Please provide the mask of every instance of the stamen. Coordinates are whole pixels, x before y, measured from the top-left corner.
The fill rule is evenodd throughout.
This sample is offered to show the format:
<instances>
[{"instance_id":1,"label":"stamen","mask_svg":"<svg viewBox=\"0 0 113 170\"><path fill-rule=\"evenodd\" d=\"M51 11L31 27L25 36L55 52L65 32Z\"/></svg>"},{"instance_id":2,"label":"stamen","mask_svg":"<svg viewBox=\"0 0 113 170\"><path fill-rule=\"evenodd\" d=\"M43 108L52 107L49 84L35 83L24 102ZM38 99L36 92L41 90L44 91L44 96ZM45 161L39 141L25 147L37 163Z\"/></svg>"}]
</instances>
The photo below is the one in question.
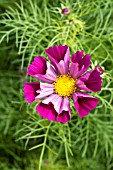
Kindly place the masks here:
<instances>
[{"instance_id":1,"label":"stamen","mask_svg":"<svg viewBox=\"0 0 113 170\"><path fill-rule=\"evenodd\" d=\"M59 94L61 96L65 97L69 97L76 91L76 87L77 89L75 82L76 84L76 80L72 78L69 74L65 74L67 75L60 75L54 83L53 82L55 93Z\"/></svg>"}]
</instances>

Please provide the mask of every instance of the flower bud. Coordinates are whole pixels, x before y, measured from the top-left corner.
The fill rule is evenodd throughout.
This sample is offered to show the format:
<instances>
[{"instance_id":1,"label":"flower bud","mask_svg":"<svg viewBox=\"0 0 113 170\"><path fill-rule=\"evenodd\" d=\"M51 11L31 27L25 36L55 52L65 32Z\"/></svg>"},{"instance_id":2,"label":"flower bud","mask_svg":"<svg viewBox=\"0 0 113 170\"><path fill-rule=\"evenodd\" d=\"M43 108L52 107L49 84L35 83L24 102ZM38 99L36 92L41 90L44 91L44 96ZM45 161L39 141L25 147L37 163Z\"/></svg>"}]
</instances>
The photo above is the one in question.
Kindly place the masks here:
<instances>
[{"instance_id":1,"label":"flower bud","mask_svg":"<svg viewBox=\"0 0 113 170\"><path fill-rule=\"evenodd\" d=\"M70 9L69 8L66 8L62 9L62 14L66 14L66 15L70 13Z\"/></svg>"},{"instance_id":2,"label":"flower bud","mask_svg":"<svg viewBox=\"0 0 113 170\"><path fill-rule=\"evenodd\" d=\"M98 65L94 68L99 72L101 73L99 74L103 74L104 72L104 71L101 66Z\"/></svg>"}]
</instances>

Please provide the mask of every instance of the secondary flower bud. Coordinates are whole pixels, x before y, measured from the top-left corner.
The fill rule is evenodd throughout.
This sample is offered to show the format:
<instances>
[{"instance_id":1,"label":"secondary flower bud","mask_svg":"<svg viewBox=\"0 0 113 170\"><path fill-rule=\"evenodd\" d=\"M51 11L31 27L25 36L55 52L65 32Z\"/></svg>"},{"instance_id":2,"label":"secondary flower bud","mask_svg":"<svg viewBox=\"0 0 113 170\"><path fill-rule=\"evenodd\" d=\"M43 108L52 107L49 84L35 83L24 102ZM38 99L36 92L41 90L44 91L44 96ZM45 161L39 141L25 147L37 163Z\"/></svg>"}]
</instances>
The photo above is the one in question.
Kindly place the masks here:
<instances>
[{"instance_id":1,"label":"secondary flower bud","mask_svg":"<svg viewBox=\"0 0 113 170\"><path fill-rule=\"evenodd\" d=\"M101 66L98 65L94 68L99 72L101 73L99 74L103 74L104 72L104 71Z\"/></svg>"},{"instance_id":2,"label":"secondary flower bud","mask_svg":"<svg viewBox=\"0 0 113 170\"><path fill-rule=\"evenodd\" d=\"M70 9L69 8L66 8L62 9L62 14L66 14L66 15L70 13Z\"/></svg>"}]
</instances>

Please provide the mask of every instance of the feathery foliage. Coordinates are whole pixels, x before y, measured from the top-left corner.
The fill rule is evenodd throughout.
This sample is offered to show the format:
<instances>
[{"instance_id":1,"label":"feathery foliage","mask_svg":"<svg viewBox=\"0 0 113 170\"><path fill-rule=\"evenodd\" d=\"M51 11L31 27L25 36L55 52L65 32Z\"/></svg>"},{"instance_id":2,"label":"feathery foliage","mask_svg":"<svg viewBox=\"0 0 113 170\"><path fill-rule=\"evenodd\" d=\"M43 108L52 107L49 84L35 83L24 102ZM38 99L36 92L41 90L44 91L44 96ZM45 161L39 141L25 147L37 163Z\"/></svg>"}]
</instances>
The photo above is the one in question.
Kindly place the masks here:
<instances>
[{"instance_id":1,"label":"feathery foliage","mask_svg":"<svg viewBox=\"0 0 113 170\"><path fill-rule=\"evenodd\" d=\"M1 126L0 124L1 133L0 137L1 141L0 147L1 153L0 168L4 170L10 169L12 170L19 169L31 170L46 169L53 170L65 169L70 170L74 168L78 170L84 169L95 170L101 169L104 170L113 170L113 87L113 24L112 20L113 16L113 0L97 0L93 1L89 0L64 0L57 1L47 0L30 0L26 1L22 0L14 3L10 2L3 5L2 0L0 4L2 10L0 18L1 29L0 33L1 43L1 65L0 82L1 86L0 90L1 98L0 106L1 114ZM44 53L44 49L55 44L61 44L59 43L68 45L73 53L78 50L84 49L86 53L90 53L92 57L92 63L91 67L93 68L98 64L104 68L103 81L103 86L101 92L93 95L100 99L100 101L97 108L90 113L87 117L80 119L76 112L72 103L71 102L72 114L72 120L68 123L64 125L60 123L50 122L41 118L36 112L35 110L37 102L28 105L24 100L22 91L23 85L29 78L25 73L28 66L35 56L42 55L46 57ZM68 15L61 14L61 9L65 8L66 7L71 8L71 13Z\"/></svg>"}]
</instances>

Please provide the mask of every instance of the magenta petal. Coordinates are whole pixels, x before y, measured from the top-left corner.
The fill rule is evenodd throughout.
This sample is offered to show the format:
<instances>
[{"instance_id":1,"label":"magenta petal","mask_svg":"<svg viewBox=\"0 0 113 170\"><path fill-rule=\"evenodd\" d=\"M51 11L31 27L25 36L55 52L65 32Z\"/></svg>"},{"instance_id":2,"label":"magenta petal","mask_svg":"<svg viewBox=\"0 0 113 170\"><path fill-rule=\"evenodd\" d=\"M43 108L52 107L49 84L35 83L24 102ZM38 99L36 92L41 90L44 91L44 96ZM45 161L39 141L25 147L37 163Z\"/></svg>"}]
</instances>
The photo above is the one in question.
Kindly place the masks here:
<instances>
[{"instance_id":1,"label":"magenta petal","mask_svg":"<svg viewBox=\"0 0 113 170\"><path fill-rule=\"evenodd\" d=\"M50 121L56 120L57 114L57 113L54 108L52 103L46 104L45 104L41 102L40 102L36 108L36 109L40 116L41 116L46 119L46 118Z\"/></svg>"},{"instance_id":2,"label":"magenta petal","mask_svg":"<svg viewBox=\"0 0 113 170\"><path fill-rule=\"evenodd\" d=\"M77 63L73 63L72 61L70 68L70 74L73 78L77 78L78 77L79 69L79 64Z\"/></svg>"},{"instance_id":3,"label":"magenta petal","mask_svg":"<svg viewBox=\"0 0 113 170\"><path fill-rule=\"evenodd\" d=\"M87 88L84 82L79 79L76 81L76 86L78 89L85 90L91 92L92 92L92 90Z\"/></svg>"},{"instance_id":4,"label":"magenta petal","mask_svg":"<svg viewBox=\"0 0 113 170\"><path fill-rule=\"evenodd\" d=\"M71 119L71 112L69 99L65 97L64 99L63 97L61 108L61 112L62 113L58 114L58 117L57 122L61 122L65 124L65 123Z\"/></svg>"},{"instance_id":5,"label":"magenta petal","mask_svg":"<svg viewBox=\"0 0 113 170\"><path fill-rule=\"evenodd\" d=\"M54 69L50 64L51 63L47 62L45 58L41 56L37 56L39 57L35 57L33 63L32 61L32 65L31 63L28 68L28 72L27 73L32 76L38 79L39 80L41 80L47 82L52 82L56 80L57 76Z\"/></svg>"},{"instance_id":6,"label":"magenta petal","mask_svg":"<svg viewBox=\"0 0 113 170\"><path fill-rule=\"evenodd\" d=\"M89 68L91 63L90 60L91 56L88 54L86 54L79 63L79 66L81 69L84 64L84 72Z\"/></svg>"},{"instance_id":7,"label":"magenta petal","mask_svg":"<svg viewBox=\"0 0 113 170\"><path fill-rule=\"evenodd\" d=\"M72 56L72 62L75 63L79 63L81 60L84 53L84 50L80 51L78 51L74 54Z\"/></svg>"},{"instance_id":8,"label":"magenta petal","mask_svg":"<svg viewBox=\"0 0 113 170\"><path fill-rule=\"evenodd\" d=\"M57 77L57 76L54 69L50 64L51 63L47 62L47 67L46 74L45 75L39 74L35 75L35 79L36 78L45 82L50 82L51 83L55 81Z\"/></svg>"},{"instance_id":9,"label":"magenta petal","mask_svg":"<svg viewBox=\"0 0 113 170\"><path fill-rule=\"evenodd\" d=\"M41 83L40 81L40 89L36 91L38 94L35 98L37 100L41 99L50 95L53 93L54 93L54 85L53 84Z\"/></svg>"},{"instance_id":10,"label":"magenta petal","mask_svg":"<svg viewBox=\"0 0 113 170\"><path fill-rule=\"evenodd\" d=\"M75 107L80 117L81 118L89 114L89 112L95 108L96 108L96 107L98 103L99 99L94 97L82 92L77 92L73 94L73 98Z\"/></svg>"},{"instance_id":11,"label":"magenta petal","mask_svg":"<svg viewBox=\"0 0 113 170\"><path fill-rule=\"evenodd\" d=\"M79 89L86 90L90 92L97 92L101 90L102 78L100 76L100 72L98 72L97 70L93 70L88 72L82 76L77 80L76 84Z\"/></svg>"},{"instance_id":12,"label":"magenta petal","mask_svg":"<svg viewBox=\"0 0 113 170\"><path fill-rule=\"evenodd\" d=\"M46 72L47 67L46 64L46 59L44 57L40 56L36 57L35 57L33 62L29 65L28 70L28 72L27 73L32 76L36 75L37 74L45 74Z\"/></svg>"},{"instance_id":13,"label":"magenta petal","mask_svg":"<svg viewBox=\"0 0 113 170\"><path fill-rule=\"evenodd\" d=\"M67 72L65 72L65 75L68 71L70 59L70 54L68 46L65 45L65 46L60 45L58 46L51 47L45 50L46 53L52 63L56 69L59 74L60 72L57 66L58 64L61 60L65 62L61 64L64 64Z\"/></svg>"},{"instance_id":14,"label":"magenta petal","mask_svg":"<svg viewBox=\"0 0 113 170\"><path fill-rule=\"evenodd\" d=\"M66 67L65 63L62 59L57 65L57 69L59 74L64 75L68 73L68 67Z\"/></svg>"},{"instance_id":15,"label":"magenta petal","mask_svg":"<svg viewBox=\"0 0 113 170\"><path fill-rule=\"evenodd\" d=\"M77 63L73 63L72 61L70 68L70 74L73 78L76 77L76 73L78 72L79 68L79 64Z\"/></svg>"},{"instance_id":16,"label":"magenta petal","mask_svg":"<svg viewBox=\"0 0 113 170\"><path fill-rule=\"evenodd\" d=\"M64 124L70 120L70 116L68 111L64 111L59 115L58 116L57 122L62 122Z\"/></svg>"},{"instance_id":17,"label":"magenta petal","mask_svg":"<svg viewBox=\"0 0 113 170\"><path fill-rule=\"evenodd\" d=\"M68 111L70 116L71 114L70 103L68 98L66 97L64 97L62 101L61 113L63 111Z\"/></svg>"},{"instance_id":18,"label":"magenta petal","mask_svg":"<svg viewBox=\"0 0 113 170\"><path fill-rule=\"evenodd\" d=\"M53 94L51 95L42 101L44 104L47 104L51 102L53 104L54 108L58 114L61 113L62 100L63 100L61 96L60 98L60 96L56 94Z\"/></svg>"},{"instance_id":19,"label":"magenta petal","mask_svg":"<svg viewBox=\"0 0 113 170\"><path fill-rule=\"evenodd\" d=\"M50 47L47 49L45 51L47 55L50 59L53 64L54 62L54 61L58 63L60 63L58 62L65 59L65 56L68 49L68 46L64 46L60 45L58 46ZM66 56L66 57L68 61L68 57L70 56Z\"/></svg>"},{"instance_id":20,"label":"magenta petal","mask_svg":"<svg viewBox=\"0 0 113 170\"><path fill-rule=\"evenodd\" d=\"M90 60L91 56L88 54L87 53L84 57L83 55L84 51L82 50L83 51L79 51L72 55L72 63L70 67L71 75L73 78L77 78L81 75L89 68L91 63ZM74 62L76 65L75 66L76 72L71 71L74 69Z\"/></svg>"},{"instance_id":21,"label":"magenta petal","mask_svg":"<svg viewBox=\"0 0 113 170\"><path fill-rule=\"evenodd\" d=\"M24 92L25 100L26 100L30 103L34 101L36 96L39 95L35 92L40 88L40 83L38 82L31 82L33 83L28 82L30 83L25 83L24 86L24 90L23 88Z\"/></svg>"}]
</instances>

